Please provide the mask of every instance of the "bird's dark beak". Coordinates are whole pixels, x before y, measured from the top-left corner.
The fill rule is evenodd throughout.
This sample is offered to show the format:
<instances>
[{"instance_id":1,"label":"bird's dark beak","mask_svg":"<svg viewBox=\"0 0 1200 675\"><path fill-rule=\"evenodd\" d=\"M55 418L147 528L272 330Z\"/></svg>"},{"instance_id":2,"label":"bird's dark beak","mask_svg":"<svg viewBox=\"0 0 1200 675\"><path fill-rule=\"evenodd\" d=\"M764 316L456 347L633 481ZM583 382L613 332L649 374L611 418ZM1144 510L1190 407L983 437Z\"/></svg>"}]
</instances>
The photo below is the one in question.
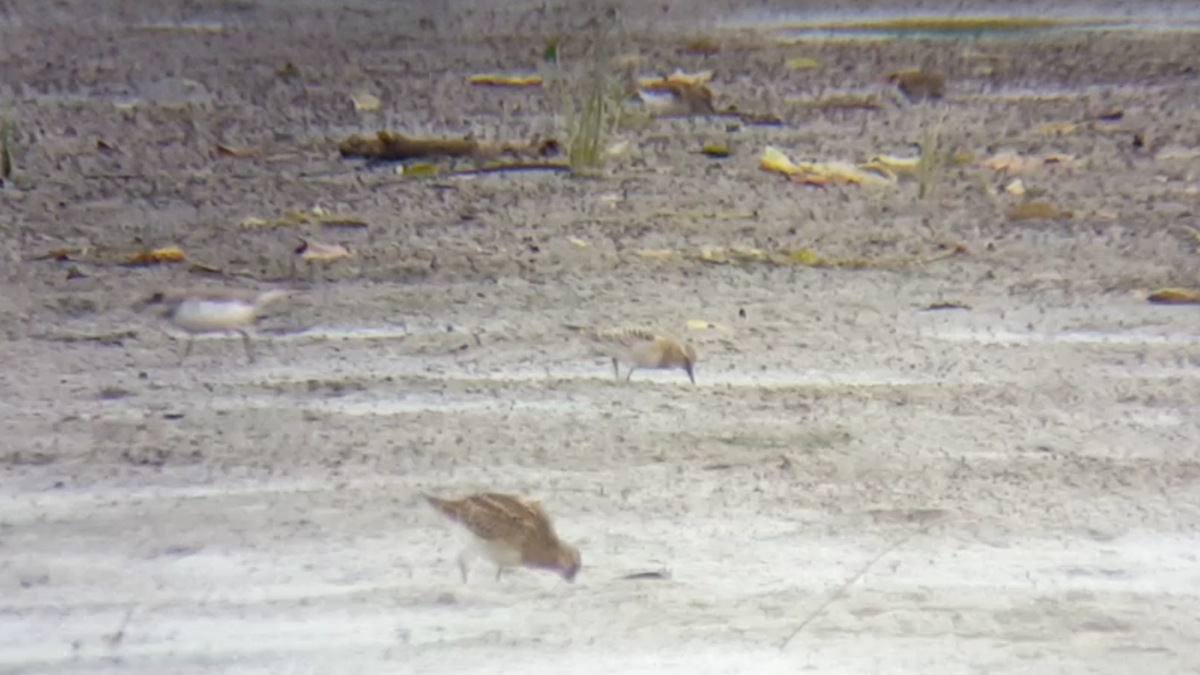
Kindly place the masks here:
<instances>
[{"instance_id":1,"label":"bird's dark beak","mask_svg":"<svg viewBox=\"0 0 1200 675\"><path fill-rule=\"evenodd\" d=\"M695 379L692 365L688 364L686 367L686 371L688 375L691 382L695 385Z\"/></svg>"}]
</instances>

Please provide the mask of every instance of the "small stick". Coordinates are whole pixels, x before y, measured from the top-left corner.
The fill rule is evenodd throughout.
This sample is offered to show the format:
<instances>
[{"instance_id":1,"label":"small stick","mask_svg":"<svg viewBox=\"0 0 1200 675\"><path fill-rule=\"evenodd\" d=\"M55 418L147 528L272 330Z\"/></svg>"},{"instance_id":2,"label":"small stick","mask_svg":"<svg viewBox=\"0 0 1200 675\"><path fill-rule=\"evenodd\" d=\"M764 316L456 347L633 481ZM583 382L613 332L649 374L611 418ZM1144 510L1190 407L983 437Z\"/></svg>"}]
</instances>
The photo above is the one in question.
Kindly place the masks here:
<instances>
[{"instance_id":1,"label":"small stick","mask_svg":"<svg viewBox=\"0 0 1200 675\"><path fill-rule=\"evenodd\" d=\"M779 650L784 651L793 639L798 635L833 603L843 597L848 589L868 572L879 561L894 550L905 544L917 535L925 532L928 527L924 527L919 530L908 535L885 548L872 558L844 583L828 598L802 621L800 625L779 645Z\"/></svg>"}]
</instances>

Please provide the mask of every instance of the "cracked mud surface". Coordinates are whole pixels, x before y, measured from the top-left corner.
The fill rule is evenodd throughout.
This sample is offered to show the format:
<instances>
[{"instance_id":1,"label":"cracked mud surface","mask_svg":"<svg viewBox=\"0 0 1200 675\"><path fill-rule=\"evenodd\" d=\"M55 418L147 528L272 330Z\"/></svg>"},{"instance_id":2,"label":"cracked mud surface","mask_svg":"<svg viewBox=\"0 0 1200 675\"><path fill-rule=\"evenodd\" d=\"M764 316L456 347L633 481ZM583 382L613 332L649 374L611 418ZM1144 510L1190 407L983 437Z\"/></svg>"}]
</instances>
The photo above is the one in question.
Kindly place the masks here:
<instances>
[{"instance_id":1,"label":"cracked mud surface","mask_svg":"<svg viewBox=\"0 0 1200 675\"><path fill-rule=\"evenodd\" d=\"M1058 34L1031 38L746 44L704 57L682 51L688 38L726 34L689 24L728 12L720 3L670 4L666 19L631 7L632 42L647 74L712 69L719 101L779 112L790 124L729 130L727 119L664 120L621 136L630 145L601 181L533 174L411 180L337 159L337 138L377 128L514 140L563 133L541 93L467 87L468 73L533 67L544 38L575 18L469 3L337 9L231 1L207 14L186 4L126 2L95 15L84 3L61 3L45 14L19 2L0 13L0 101L18 117L18 188L0 190L0 327L0 671L44 673L623 672L1124 673L1199 669L1200 312L1145 302L1158 287L1199 285L1195 214L1199 35L1188 33ZM1008 221L1004 178L974 166L947 168L927 200L909 180L890 190L800 187L757 167L763 146L777 145L798 161L905 155L940 118L939 144L983 158L1001 150L1072 155L1078 162L1021 176L1071 220ZM453 562L457 544L417 493L517 492L541 499L585 562L577 584L521 570L496 583L482 564L464 587ZM238 339L200 339L183 369L169 330L129 308L138 292L161 285L224 284L305 291L263 323L258 363L247 366ZM641 373L621 384L561 324L647 324L686 335L700 351L696 387L680 372ZM363 218L370 228L321 233L361 252L308 280L289 269L296 231L240 224L314 206ZM949 101L849 111L806 111L788 101L828 90L878 91L886 71L916 64L947 72ZM923 264L858 269L709 264L690 256L705 246L814 249L825 258L880 260L926 258L951 241L969 252ZM192 258L238 275L216 280L175 265L135 268L105 264L104 250L180 245ZM777 647L868 561L898 543L787 644ZM138 23L220 19L224 31L147 30ZM78 245L101 252L76 265L33 258ZM260 149L259 159L213 158L216 143ZM384 101L380 112L355 112L349 95L368 90ZM728 142L733 156L716 161L697 154L704 142ZM986 53L997 67L985 78L965 52ZM1039 124L1078 121L1074 134L1046 135ZM817 58L818 69L786 70L789 56ZM669 580L621 580L625 574L663 569ZM274 71L290 60L302 76L286 83ZM689 254L660 260L637 255L650 249ZM1119 108L1123 119L1100 126L1089 121ZM970 309L926 311L944 301Z\"/></svg>"}]
</instances>

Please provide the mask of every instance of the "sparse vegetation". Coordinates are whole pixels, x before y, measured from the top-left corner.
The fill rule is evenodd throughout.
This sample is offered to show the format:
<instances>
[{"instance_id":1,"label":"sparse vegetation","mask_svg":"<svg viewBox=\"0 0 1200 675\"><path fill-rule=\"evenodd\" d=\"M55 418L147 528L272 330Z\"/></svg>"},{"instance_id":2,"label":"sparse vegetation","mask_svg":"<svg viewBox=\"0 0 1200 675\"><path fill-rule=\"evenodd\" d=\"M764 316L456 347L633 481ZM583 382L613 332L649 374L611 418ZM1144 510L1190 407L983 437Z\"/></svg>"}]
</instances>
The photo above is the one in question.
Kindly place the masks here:
<instances>
[{"instance_id":1,"label":"sparse vegetation","mask_svg":"<svg viewBox=\"0 0 1200 675\"><path fill-rule=\"evenodd\" d=\"M568 157L573 175L596 176L603 167L605 141L609 133L620 125L620 110L626 89L615 75L612 65L613 48L619 29L619 21L615 11L610 10L602 17L593 19L584 26L591 29L590 39L583 37L583 31L574 39L556 36L544 52L544 59L549 70L546 90L554 97L569 130ZM582 44L578 51L582 56L578 63L568 63L563 54Z\"/></svg>"},{"instance_id":2,"label":"sparse vegetation","mask_svg":"<svg viewBox=\"0 0 1200 675\"><path fill-rule=\"evenodd\" d=\"M939 136L942 124L945 118L945 112L942 112L932 129L927 129L920 144L920 153L917 168L917 176L919 188L919 199L923 200L930 196L938 178L938 174L943 164L942 154L939 150Z\"/></svg>"}]
</instances>

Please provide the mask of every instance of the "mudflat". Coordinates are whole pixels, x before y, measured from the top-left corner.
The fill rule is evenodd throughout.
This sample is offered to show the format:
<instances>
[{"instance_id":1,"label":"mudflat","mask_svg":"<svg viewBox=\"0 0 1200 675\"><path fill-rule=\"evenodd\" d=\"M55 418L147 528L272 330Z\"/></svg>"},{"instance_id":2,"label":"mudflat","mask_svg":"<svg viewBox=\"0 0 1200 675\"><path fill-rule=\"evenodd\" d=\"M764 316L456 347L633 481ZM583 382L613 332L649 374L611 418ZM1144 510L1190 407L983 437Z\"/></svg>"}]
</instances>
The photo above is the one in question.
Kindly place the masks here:
<instances>
[{"instance_id":1,"label":"mudflat","mask_svg":"<svg viewBox=\"0 0 1200 675\"><path fill-rule=\"evenodd\" d=\"M563 59L595 6L507 3L130 3L8 3L0 12L0 113L16 120L13 183L0 190L0 671L19 673L698 673L1180 673L1200 670L1200 308L1148 303L1157 289L1200 287L1198 34L1187 30L1056 30L998 35L889 37L781 34L777 26L729 26L735 3L627 3L620 53L644 76L711 70L717 107L774 114L781 125L710 116L654 120L613 134L603 178L531 171L414 177L338 157L339 139L376 130L501 142L567 137L560 106L540 89L470 86L470 74L534 72L550 36L564 34ZM546 572L512 571L497 583L482 564L463 585L454 560L459 543L419 494L457 495L503 491L539 499L584 562L574 585ZM297 290L260 322L252 365L237 338L199 340L181 368L179 332L133 305L140 293L177 286ZM691 341L698 354L694 386L682 371L642 371L623 382L563 324L651 326ZM897 171L888 185L800 184L759 166L768 145L803 163L915 157L917 142L935 143L942 161L924 182ZM914 103L888 93L887 74L908 67L945 73L945 99ZM357 255L310 268L293 253L304 236L345 246ZM125 265L132 251L179 247L190 262ZM880 96L878 106L834 107L834 95ZM312 209L367 226L320 226ZM703 155L704 144L726 145L729 157Z\"/></svg>"}]
</instances>

